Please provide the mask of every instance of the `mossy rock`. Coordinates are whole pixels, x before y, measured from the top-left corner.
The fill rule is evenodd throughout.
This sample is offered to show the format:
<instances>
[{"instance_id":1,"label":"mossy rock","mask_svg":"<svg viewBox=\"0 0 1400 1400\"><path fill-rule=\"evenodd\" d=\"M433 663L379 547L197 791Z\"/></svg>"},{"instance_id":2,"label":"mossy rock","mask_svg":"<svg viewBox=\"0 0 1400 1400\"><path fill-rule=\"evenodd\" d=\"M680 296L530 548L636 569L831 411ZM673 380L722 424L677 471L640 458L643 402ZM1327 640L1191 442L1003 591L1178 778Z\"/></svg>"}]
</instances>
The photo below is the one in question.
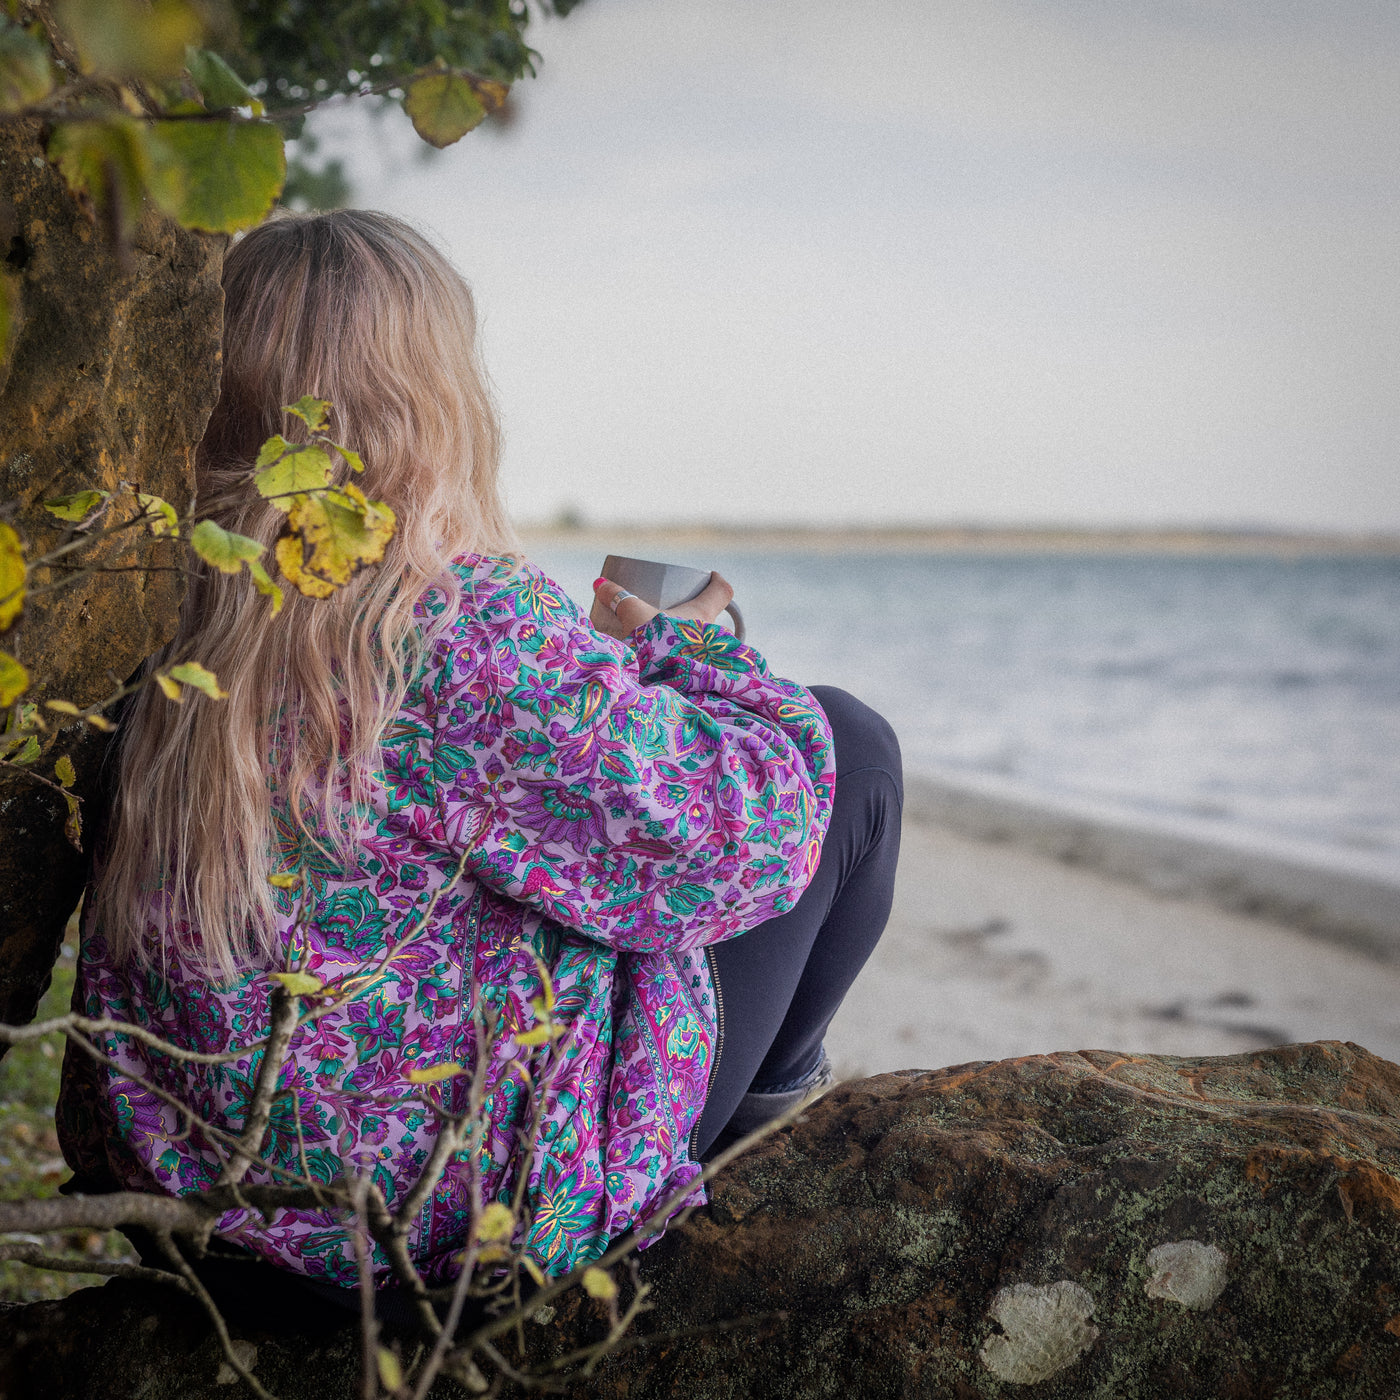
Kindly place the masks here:
<instances>
[{"instance_id":1,"label":"mossy rock","mask_svg":"<svg viewBox=\"0 0 1400 1400\"><path fill-rule=\"evenodd\" d=\"M641 1344L607 1361L576 1394L632 1400L927 1398L931 1400L1392 1400L1400 1389L1400 1068L1354 1045L1326 1041L1237 1056L1193 1059L1085 1051L890 1075L844 1084L733 1168L715 1188L713 1204L641 1256L657 1304L639 1323ZM82 1397L211 1400L238 1392L220 1384L210 1333L195 1311L155 1286L120 1283L0 1314L0 1395L66 1400ZM240 1321L236 1335L257 1352L257 1372L283 1400L310 1400L356 1393L354 1327L312 1339ZM527 1352L536 1365L600 1335L600 1304L570 1296L547 1323L526 1326ZM464 1394L444 1381L434 1395Z\"/></svg>"}]
</instances>

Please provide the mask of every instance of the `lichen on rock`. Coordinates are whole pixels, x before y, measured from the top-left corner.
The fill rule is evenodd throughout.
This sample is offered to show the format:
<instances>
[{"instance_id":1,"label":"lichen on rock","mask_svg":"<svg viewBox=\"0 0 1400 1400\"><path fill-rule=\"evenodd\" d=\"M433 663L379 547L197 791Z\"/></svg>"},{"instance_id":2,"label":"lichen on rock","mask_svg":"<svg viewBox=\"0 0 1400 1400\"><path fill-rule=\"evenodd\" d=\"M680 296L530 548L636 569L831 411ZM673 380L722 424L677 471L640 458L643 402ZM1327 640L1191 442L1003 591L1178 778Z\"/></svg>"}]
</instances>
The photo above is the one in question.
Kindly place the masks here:
<instances>
[{"instance_id":1,"label":"lichen on rock","mask_svg":"<svg viewBox=\"0 0 1400 1400\"><path fill-rule=\"evenodd\" d=\"M1149 1276L1143 1288L1148 1297L1168 1299L1190 1309L1205 1310L1214 1305L1229 1280L1226 1255L1215 1246L1194 1240L1181 1240L1157 1246L1147 1256Z\"/></svg>"},{"instance_id":2,"label":"lichen on rock","mask_svg":"<svg viewBox=\"0 0 1400 1400\"><path fill-rule=\"evenodd\" d=\"M1098 1339L1099 1331L1089 1322L1094 1310L1093 1298L1082 1286L1066 1279L1043 1285L1019 1283L1002 1288L994 1298L987 1315L1004 1330L988 1337L979 1352L983 1364L999 1379L1013 1384L1029 1384L1046 1380L1075 1362Z\"/></svg>"}]
</instances>

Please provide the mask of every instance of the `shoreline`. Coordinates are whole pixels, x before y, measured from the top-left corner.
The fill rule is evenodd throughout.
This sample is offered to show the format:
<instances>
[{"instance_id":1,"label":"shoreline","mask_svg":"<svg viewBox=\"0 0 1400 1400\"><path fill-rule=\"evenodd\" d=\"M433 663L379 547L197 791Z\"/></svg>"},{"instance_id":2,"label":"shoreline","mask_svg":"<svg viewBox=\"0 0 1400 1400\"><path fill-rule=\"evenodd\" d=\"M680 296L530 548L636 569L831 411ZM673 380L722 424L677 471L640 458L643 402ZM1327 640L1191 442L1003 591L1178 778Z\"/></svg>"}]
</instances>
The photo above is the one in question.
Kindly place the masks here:
<instances>
[{"instance_id":1,"label":"shoreline","mask_svg":"<svg viewBox=\"0 0 1400 1400\"><path fill-rule=\"evenodd\" d=\"M1169 891L1025 844L963 834L931 818L909 788L893 909L883 936L828 1030L827 1045L840 1078L1090 1048L1125 1054L1206 1055L1237 1054L1276 1045L1322 1040L1351 1041L1400 1062L1400 963L1336 938L1317 936L1262 913L1230 911L1190 890Z\"/></svg>"},{"instance_id":2,"label":"shoreline","mask_svg":"<svg viewBox=\"0 0 1400 1400\"><path fill-rule=\"evenodd\" d=\"M517 527L524 548L591 549L605 553L650 548L655 552L705 548L741 552L919 552L955 555L1100 555L1294 559L1322 557L1400 558L1400 535L1176 528L1112 529L938 525L845 527L695 524L570 525L537 523Z\"/></svg>"},{"instance_id":3,"label":"shoreline","mask_svg":"<svg viewBox=\"0 0 1400 1400\"><path fill-rule=\"evenodd\" d=\"M1345 945L1379 961L1400 965L1400 862L1381 853L1356 852L1238 829L1206 819L1151 813L1112 804L1045 796L990 777L922 772L906 775L905 818L985 843L1006 845L1160 895L1189 900L1217 910L1266 919L1312 937Z\"/></svg>"}]
</instances>

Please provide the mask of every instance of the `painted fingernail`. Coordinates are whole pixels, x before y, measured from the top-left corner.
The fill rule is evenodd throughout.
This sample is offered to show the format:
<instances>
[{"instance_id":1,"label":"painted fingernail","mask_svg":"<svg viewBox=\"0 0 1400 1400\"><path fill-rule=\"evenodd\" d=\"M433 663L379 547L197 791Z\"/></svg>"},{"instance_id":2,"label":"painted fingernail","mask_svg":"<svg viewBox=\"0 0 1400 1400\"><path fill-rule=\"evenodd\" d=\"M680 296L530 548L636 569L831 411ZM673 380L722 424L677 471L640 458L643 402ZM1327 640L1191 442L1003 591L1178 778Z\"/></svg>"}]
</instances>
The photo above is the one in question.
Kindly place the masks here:
<instances>
[{"instance_id":1,"label":"painted fingernail","mask_svg":"<svg viewBox=\"0 0 1400 1400\"><path fill-rule=\"evenodd\" d=\"M605 578L600 576L594 580L593 585L595 591L602 585L609 581Z\"/></svg>"}]
</instances>

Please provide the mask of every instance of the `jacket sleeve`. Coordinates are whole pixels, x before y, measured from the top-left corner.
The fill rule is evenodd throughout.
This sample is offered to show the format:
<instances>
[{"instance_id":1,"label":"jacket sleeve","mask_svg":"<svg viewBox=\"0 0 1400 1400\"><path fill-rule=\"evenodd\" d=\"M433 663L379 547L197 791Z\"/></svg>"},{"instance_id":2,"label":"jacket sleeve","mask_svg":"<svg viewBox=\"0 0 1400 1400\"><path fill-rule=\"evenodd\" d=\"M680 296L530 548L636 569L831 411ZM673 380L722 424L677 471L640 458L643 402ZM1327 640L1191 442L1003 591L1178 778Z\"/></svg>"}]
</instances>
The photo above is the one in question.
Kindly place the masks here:
<instances>
[{"instance_id":1,"label":"jacket sleeve","mask_svg":"<svg viewBox=\"0 0 1400 1400\"><path fill-rule=\"evenodd\" d=\"M469 849L467 869L490 887L599 942L626 951L680 950L732 937L792 907L816 870L835 787L831 729L816 699L800 685L771 676L761 656L720 627L657 617L623 643L599 634L559 588L533 567L501 562L466 577L461 621L439 648L434 710L432 763L442 831L453 852Z\"/></svg>"}]
</instances>

